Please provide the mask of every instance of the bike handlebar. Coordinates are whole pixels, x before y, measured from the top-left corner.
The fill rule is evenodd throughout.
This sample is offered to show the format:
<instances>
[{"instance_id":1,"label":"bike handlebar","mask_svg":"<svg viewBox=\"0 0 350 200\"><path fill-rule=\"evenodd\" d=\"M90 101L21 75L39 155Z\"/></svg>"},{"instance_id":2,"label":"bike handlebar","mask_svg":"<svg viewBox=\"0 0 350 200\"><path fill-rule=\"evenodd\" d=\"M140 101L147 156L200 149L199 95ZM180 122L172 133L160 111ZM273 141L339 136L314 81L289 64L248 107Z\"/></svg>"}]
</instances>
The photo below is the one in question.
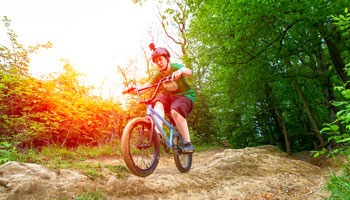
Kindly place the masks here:
<instances>
[{"instance_id":1,"label":"bike handlebar","mask_svg":"<svg viewBox=\"0 0 350 200\"><path fill-rule=\"evenodd\" d=\"M166 77L162 78L159 82L153 85L143 88L137 89L139 88L134 87L128 88L129 89L123 91L122 94L130 93L131 91L135 90L137 94L138 98L141 103L149 103L149 102L154 100L155 97L159 90L161 83L166 82L171 82L173 81L170 75ZM156 87L156 90L151 98L142 100L140 96L139 90L140 91L146 90L151 88L155 87Z\"/></svg>"}]
</instances>

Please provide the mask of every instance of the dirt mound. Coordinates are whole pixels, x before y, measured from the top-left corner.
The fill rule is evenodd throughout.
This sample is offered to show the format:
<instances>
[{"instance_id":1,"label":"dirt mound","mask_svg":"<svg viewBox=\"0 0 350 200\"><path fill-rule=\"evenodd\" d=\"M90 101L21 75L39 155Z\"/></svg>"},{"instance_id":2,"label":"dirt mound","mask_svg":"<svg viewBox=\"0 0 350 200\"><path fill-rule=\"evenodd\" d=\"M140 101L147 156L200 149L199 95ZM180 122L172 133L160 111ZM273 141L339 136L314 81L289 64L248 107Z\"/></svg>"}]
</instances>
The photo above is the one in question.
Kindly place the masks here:
<instances>
[{"instance_id":1,"label":"dirt mound","mask_svg":"<svg viewBox=\"0 0 350 200\"><path fill-rule=\"evenodd\" d=\"M73 197L78 191L79 193L83 190L89 190L92 188L90 184L86 184L90 181L86 176L74 171L63 169L59 171L52 171L42 166L35 164L12 162L8 162L0 167L0 199L16 200L21 199L31 199L35 200L40 199L49 199L52 197Z\"/></svg>"},{"instance_id":2,"label":"dirt mound","mask_svg":"<svg viewBox=\"0 0 350 200\"><path fill-rule=\"evenodd\" d=\"M93 182L79 172L67 170L62 170L58 173L47 169L39 165L11 162L0 167L0 199L31 199L70 198L85 191L97 189L102 193L106 199L304 199L322 199L322 196L327 196L326 192L321 190L325 182L322 172L320 168L303 161L293 159L274 146L261 146L263 147L248 148L236 150L230 149L222 151L215 151L195 153L193 167L190 172L185 174L179 173L176 169L171 156L163 156L156 172L147 178L140 178L132 175L126 178L120 178L112 176Z\"/></svg>"}]
</instances>

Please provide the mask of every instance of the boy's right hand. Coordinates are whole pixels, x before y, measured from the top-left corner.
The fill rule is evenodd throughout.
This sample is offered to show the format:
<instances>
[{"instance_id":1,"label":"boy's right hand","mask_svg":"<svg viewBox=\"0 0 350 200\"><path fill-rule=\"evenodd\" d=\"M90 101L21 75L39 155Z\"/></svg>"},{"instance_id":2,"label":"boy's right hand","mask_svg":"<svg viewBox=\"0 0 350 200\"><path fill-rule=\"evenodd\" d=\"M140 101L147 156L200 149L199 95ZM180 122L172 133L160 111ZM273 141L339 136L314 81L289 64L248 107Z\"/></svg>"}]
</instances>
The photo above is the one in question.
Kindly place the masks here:
<instances>
[{"instance_id":1,"label":"boy's right hand","mask_svg":"<svg viewBox=\"0 0 350 200\"><path fill-rule=\"evenodd\" d=\"M122 91L122 94L132 93L136 93L135 90L136 88L134 86L130 86L126 88Z\"/></svg>"}]
</instances>

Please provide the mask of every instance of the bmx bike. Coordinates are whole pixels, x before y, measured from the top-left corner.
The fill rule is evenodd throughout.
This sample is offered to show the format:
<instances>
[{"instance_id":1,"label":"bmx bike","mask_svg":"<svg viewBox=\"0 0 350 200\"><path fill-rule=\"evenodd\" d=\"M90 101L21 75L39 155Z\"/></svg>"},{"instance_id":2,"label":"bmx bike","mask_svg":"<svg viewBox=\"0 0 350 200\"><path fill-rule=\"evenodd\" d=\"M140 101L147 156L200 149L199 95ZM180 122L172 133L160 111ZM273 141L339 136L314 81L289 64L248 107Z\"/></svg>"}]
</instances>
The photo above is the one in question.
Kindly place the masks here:
<instances>
[{"instance_id":1,"label":"bmx bike","mask_svg":"<svg viewBox=\"0 0 350 200\"><path fill-rule=\"evenodd\" d=\"M169 122L166 120L159 114L155 111L151 104L158 92L162 83L172 82L171 77L168 76L163 78L157 83L148 87L139 89L133 88L122 92L125 94L135 90L140 102L147 104L147 112L146 117L137 117L128 122L123 132L122 139L122 156L129 170L135 175L142 177L148 176L154 172L158 164L160 156L160 144L163 145L165 152L170 153L170 148L172 151L176 167L181 173L185 173L190 170L192 163L192 154L183 152L184 145L185 143L182 137L176 129L175 121L169 116ZM156 87L155 91L151 98L147 99L142 99L139 92L143 90L147 90ZM157 118L170 129L169 138L156 119ZM155 127L157 127L160 133L155 132Z\"/></svg>"}]
</instances>

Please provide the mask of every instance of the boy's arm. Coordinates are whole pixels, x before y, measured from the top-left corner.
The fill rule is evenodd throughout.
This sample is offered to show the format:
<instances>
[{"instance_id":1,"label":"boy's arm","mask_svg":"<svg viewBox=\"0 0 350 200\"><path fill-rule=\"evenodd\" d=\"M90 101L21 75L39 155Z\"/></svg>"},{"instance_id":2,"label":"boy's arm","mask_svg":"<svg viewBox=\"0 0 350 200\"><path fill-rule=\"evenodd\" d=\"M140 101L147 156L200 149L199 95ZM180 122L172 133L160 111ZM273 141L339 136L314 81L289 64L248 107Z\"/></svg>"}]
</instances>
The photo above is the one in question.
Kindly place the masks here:
<instances>
[{"instance_id":1,"label":"boy's arm","mask_svg":"<svg viewBox=\"0 0 350 200\"><path fill-rule=\"evenodd\" d=\"M188 68L184 67L180 69L182 71L182 75L185 76L191 76L192 74L192 70Z\"/></svg>"},{"instance_id":2,"label":"boy's arm","mask_svg":"<svg viewBox=\"0 0 350 200\"><path fill-rule=\"evenodd\" d=\"M178 79L182 76L191 76L192 74L192 70L188 68L184 67L183 67L178 70L174 72L173 71L172 78L173 80L177 80Z\"/></svg>"}]
</instances>

